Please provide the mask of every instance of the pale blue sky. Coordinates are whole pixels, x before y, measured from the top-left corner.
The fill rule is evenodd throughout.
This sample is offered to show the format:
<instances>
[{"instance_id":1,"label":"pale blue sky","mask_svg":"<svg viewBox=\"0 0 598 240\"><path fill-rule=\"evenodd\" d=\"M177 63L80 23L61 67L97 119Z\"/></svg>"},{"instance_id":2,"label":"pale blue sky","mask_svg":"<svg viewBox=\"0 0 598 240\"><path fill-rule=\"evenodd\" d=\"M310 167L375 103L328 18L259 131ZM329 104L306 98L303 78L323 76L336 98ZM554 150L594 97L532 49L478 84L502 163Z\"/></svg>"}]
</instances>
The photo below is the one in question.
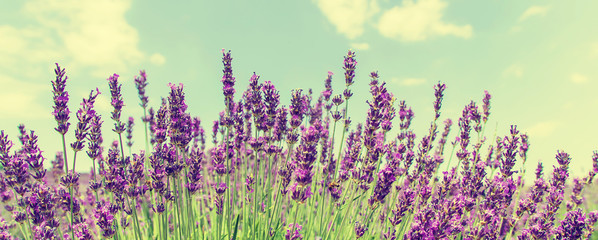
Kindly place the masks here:
<instances>
[{"instance_id":1,"label":"pale blue sky","mask_svg":"<svg viewBox=\"0 0 598 240\"><path fill-rule=\"evenodd\" d=\"M166 96L168 82L184 83L191 114L201 116L207 130L223 106L220 80L222 75L221 48L232 49L234 75L237 80L237 93L242 92L254 70L264 80L273 81L281 93L283 103L288 104L290 90L296 88L312 88L319 93L328 71L333 71L336 94L343 85L342 58L349 47L356 51L358 64L350 113L354 121L363 121L366 110L368 72L377 71L398 99L405 99L415 112L414 126L420 138L432 119L433 84L439 81L447 83L442 119L449 117L456 121L462 108L472 99L480 102L484 89L492 93L492 115L486 132L492 137L496 124L498 135L505 135L510 124L517 124L521 130L530 134L529 162L534 163L541 159L549 166L553 164L556 149L564 149L574 158L570 168L577 174L585 173L591 165L590 156L598 146L596 119L598 103L595 90L598 85L598 18L596 1L524 1L424 0L420 1L358 0L270 1L185 1L177 5L160 1L117 1L33 0L27 2L5 1L0 9L0 86L0 126L16 141L16 126L21 122L40 134L40 143L48 159L61 147L51 114L51 86L53 63L57 62L67 69L71 111L76 111L82 97L97 86L104 93L97 105L107 124L112 124L107 114L110 110L106 78L113 73L120 73L125 99L125 117L142 113L132 80L141 68L148 72L150 105L156 106L160 96ZM116 136L106 128L104 140L109 141ZM88 169L90 164L83 160L76 165L82 170ZM139 118L135 134L140 137L143 132ZM454 125L452 137L459 130ZM143 148L141 138L137 147Z\"/></svg>"}]
</instances>

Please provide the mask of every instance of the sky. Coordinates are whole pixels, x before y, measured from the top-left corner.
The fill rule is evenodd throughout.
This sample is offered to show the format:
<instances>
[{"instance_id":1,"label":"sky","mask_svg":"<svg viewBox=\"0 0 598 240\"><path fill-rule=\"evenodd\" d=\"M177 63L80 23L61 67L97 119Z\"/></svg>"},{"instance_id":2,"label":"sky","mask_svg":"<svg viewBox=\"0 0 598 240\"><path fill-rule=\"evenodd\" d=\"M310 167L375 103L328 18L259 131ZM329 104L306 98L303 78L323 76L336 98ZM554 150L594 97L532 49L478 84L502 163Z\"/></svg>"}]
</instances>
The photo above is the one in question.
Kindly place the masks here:
<instances>
[{"instance_id":1,"label":"sky","mask_svg":"<svg viewBox=\"0 0 598 240\"><path fill-rule=\"evenodd\" d=\"M441 119L450 118L456 122L463 107L473 100L480 104L485 89L492 94L491 113L486 132L486 137L504 136L512 124L529 135L528 172L541 160L549 172L557 150L564 150L572 156L570 168L574 175L584 175L591 167L592 152L598 149L598 127L595 123L598 116L598 98L595 90L598 86L598 30L597 1L538 1L413 0L392 1L388 0L234 1L184 1L174 4L165 1L99 0L31 0L27 1L4 1L0 10L0 127L17 143L17 125L21 123L38 134L40 145L48 162L62 147L59 134L54 131L51 84L55 62L66 68L71 111L75 112L83 98L95 87L102 91L95 107L105 120L104 140L108 143L117 137L111 130L109 94L106 78L114 73L120 74L125 104L123 117L135 116L137 125L134 129L137 150L144 148L140 117L142 113L133 80L142 68L148 73L150 105L155 107L168 92L167 83L183 83L191 115L200 117L206 130L224 107L222 92L222 49L231 50L238 99L253 72L261 76L260 80L272 81L280 92L283 105L288 105L291 89L302 88L321 92L328 71L333 71L334 94L344 87L342 60L348 49L356 50L358 64L349 113L354 123L364 121L367 109L369 73L376 70L398 100L405 100L415 113L413 127L420 138L426 132L433 117L433 85L439 82L447 83ZM85 158L76 164L79 171L87 171L92 164ZM72 141L76 118L73 113L67 141ZM450 137L454 138L459 128L454 124Z\"/></svg>"}]
</instances>

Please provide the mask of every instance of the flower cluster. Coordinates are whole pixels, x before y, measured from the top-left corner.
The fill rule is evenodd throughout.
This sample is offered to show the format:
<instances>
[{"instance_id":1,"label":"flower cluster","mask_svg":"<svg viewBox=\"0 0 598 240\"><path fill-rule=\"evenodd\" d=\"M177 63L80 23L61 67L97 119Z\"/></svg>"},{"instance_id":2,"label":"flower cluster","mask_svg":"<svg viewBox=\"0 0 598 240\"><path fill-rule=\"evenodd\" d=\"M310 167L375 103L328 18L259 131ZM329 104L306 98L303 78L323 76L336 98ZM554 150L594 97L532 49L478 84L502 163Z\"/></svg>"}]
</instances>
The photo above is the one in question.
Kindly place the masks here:
<instances>
[{"instance_id":1,"label":"flower cluster","mask_svg":"<svg viewBox=\"0 0 598 240\"><path fill-rule=\"evenodd\" d=\"M413 128L414 111L407 103L393 94L394 87L387 84L378 72L370 72L368 101L351 100L355 86L357 61L355 52L348 51L341 66L344 73L344 89L334 91L333 72L327 72L322 91L294 88L286 100L274 80L262 80L256 72L247 76L248 86L241 96L236 96L231 51L222 50L224 107L211 123L212 133L206 133L199 117L190 112L183 84L168 83L168 95L151 106L146 90L148 84L146 71L140 71L134 80L143 113L141 125L135 125L135 115L121 121L126 93L116 73L107 78L111 95L113 134L102 132L102 113L93 106L100 93L96 88L85 98L76 114L77 122L71 147L73 154L67 154L66 135L70 125L65 70L57 64L52 85L56 129L63 151L57 152L48 172L38 133L19 124L16 145L4 131L0 131L0 201L6 213L0 220L0 239L288 239L589 239L594 231L598 216L594 199L594 178L598 171L598 151L592 155L592 165L585 176L570 176L571 155L557 150L556 163L551 174L544 174L545 166L539 161L535 171L535 180L527 187L524 182L531 136L514 125L509 130L488 141L485 130L490 114L490 93L486 90L480 103L470 101L455 119L440 119L447 86L440 82L433 85L432 111L429 128L419 136ZM79 151L85 151L92 165L90 173L78 172L75 165ZM351 124L358 111L348 107L366 102L367 110L362 113L365 121ZM133 135L134 126L145 131L145 150L137 150L141 136ZM206 134L212 134L212 140L206 144ZM450 137L452 146L445 150Z\"/></svg>"}]
</instances>

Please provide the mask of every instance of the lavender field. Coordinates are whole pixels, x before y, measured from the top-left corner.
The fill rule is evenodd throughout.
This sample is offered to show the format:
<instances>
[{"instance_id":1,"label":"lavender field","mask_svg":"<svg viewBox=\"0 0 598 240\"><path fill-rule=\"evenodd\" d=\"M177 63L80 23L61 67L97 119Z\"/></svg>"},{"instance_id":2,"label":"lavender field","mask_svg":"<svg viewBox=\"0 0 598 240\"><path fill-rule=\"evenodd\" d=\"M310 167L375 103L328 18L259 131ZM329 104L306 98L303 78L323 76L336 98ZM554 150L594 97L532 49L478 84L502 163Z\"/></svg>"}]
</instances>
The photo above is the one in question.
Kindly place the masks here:
<instances>
[{"instance_id":1,"label":"lavender field","mask_svg":"<svg viewBox=\"0 0 598 240\"><path fill-rule=\"evenodd\" d=\"M57 63L47 93L53 96L52 113L55 123L54 143L61 148L53 159L45 158L45 146L38 144L37 129L29 129L26 122L18 126L19 133L16 137L0 132L0 193L3 208L0 226L0 239L355 239L592 239L598 216L597 188L594 177L598 171L598 152L594 152L583 176L571 174L569 169L572 159L567 152L555 149L553 154L557 164L553 166L528 158L529 136L513 124L507 133L491 129L487 122L492 116L492 93L483 90L469 102L464 102L462 112L456 116L443 116L442 107L447 85L439 82L430 86L429 101L434 112L431 119L418 118L429 125L427 131L417 132L411 127L417 111L387 88L387 82L374 71L365 79L354 77L359 58L350 49L342 60L342 74L324 73L320 86L308 86L282 94L272 81L262 81L257 73L249 77L233 75L233 53L222 49L222 93L224 100L222 110L215 122L202 122L202 112L190 112L185 97L195 91L175 82L168 84L169 94L161 98L147 96L148 76L143 70L134 79L136 89L124 89L119 74L108 75L106 83L109 93L92 88L77 109L69 109L69 102L79 101L69 94L68 67ZM351 104L364 102L368 105L364 122L351 121ZM112 112L103 116L94 108L99 95L109 96ZM369 97L362 99L353 96L355 81L368 81ZM126 118L121 114L124 104L141 108L144 115ZM90 173L75 170L77 165L92 162ZM139 99L123 99L123 93L136 90ZM143 129L144 136L135 138L132 129ZM234 85L241 81L250 82L245 90ZM344 87L333 89L333 81L343 82ZM524 182L527 175L533 176L534 182ZM110 131L102 131L102 126L109 126Z\"/></svg>"}]
</instances>

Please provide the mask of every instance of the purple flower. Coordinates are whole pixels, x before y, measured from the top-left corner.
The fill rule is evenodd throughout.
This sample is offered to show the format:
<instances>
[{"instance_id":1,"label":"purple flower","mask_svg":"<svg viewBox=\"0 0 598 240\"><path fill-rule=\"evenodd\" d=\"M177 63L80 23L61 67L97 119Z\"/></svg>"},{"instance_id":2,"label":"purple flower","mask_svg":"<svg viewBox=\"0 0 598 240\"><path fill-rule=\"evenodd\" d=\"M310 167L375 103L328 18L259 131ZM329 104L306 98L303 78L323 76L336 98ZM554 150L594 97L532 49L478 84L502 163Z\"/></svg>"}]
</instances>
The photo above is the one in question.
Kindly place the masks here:
<instances>
[{"instance_id":1,"label":"purple flower","mask_svg":"<svg viewBox=\"0 0 598 240\"><path fill-rule=\"evenodd\" d=\"M168 98L169 103L170 123L170 132L171 142L177 147L183 149L188 145L192 138L191 132L192 126L192 120L189 114L185 112L187 107L183 90L183 85L181 84L177 86L173 84L169 84L171 90L170 94Z\"/></svg>"},{"instance_id":2,"label":"purple flower","mask_svg":"<svg viewBox=\"0 0 598 240\"><path fill-rule=\"evenodd\" d=\"M94 210L94 216L97 221L96 223L97 225L100 229L103 237L106 238L111 238L116 233L114 228L113 221L115 220L114 217L113 213L111 212L109 208L109 204L105 202L99 202Z\"/></svg>"},{"instance_id":3,"label":"purple flower","mask_svg":"<svg viewBox=\"0 0 598 240\"><path fill-rule=\"evenodd\" d=\"M517 130L517 126L511 124L511 129L510 131L511 135L509 138L508 136L504 138L503 142L506 147L505 151L503 151L502 159L500 167L501 172L504 177L510 177L514 173L512 169L515 164L516 160L515 158L516 156L520 137L518 135L519 131Z\"/></svg>"},{"instance_id":4,"label":"purple flower","mask_svg":"<svg viewBox=\"0 0 598 240\"><path fill-rule=\"evenodd\" d=\"M351 86L354 82L353 80L355 76L355 70L357 63L355 59L355 52L353 52L349 50L347 54L348 55L344 57L343 69L345 70L345 79L346 85L347 87Z\"/></svg>"},{"instance_id":5,"label":"purple flower","mask_svg":"<svg viewBox=\"0 0 598 240\"><path fill-rule=\"evenodd\" d=\"M148 84L147 80L147 76L145 70L140 70L139 75L134 78L135 85L138 91L139 98L141 102L140 106L144 108L144 110L147 106L148 102L148 98L146 95L145 89Z\"/></svg>"},{"instance_id":6,"label":"purple flower","mask_svg":"<svg viewBox=\"0 0 598 240\"><path fill-rule=\"evenodd\" d=\"M368 202L372 209L378 206L378 204L384 204L384 199L390 192L392 185L396 178L393 169L387 166L379 172L377 181L373 193Z\"/></svg>"},{"instance_id":7,"label":"purple flower","mask_svg":"<svg viewBox=\"0 0 598 240\"><path fill-rule=\"evenodd\" d=\"M55 129L58 132L63 135L65 135L70 125L68 121L70 112L68 108L68 103L69 97L68 93L65 89L66 85L66 82L68 78L65 73L65 69L62 68L61 69L57 62L55 72L56 76L55 81L52 81L53 89L53 97L54 103L53 110L54 108L53 115L58 125Z\"/></svg>"},{"instance_id":8,"label":"purple flower","mask_svg":"<svg viewBox=\"0 0 598 240\"><path fill-rule=\"evenodd\" d=\"M529 228L524 230L536 238L547 238L548 234L553 230L554 222L556 213L564 199L564 194L565 182L568 177L568 166L571 159L567 153L561 151L557 151L556 159L559 165L554 167L553 175L550 181L550 186L548 189L548 195L546 199L547 202L543 210L529 220Z\"/></svg>"},{"instance_id":9,"label":"purple flower","mask_svg":"<svg viewBox=\"0 0 598 240\"><path fill-rule=\"evenodd\" d=\"M127 145L129 148L132 147L133 143L132 139L133 137L132 132L133 134L134 119L133 117L129 117L128 120L126 130Z\"/></svg>"},{"instance_id":10,"label":"purple flower","mask_svg":"<svg viewBox=\"0 0 598 240\"><path fill-rule=\"evenodd\" d=\"M410 107L407 107L405 101L400 101L399 106L399 117L401 122L400 125L400 129L403 130L408 129L414 116L414 114Z\"/></svg>"},{"instance_id":11,"label":"purple flower","mask_svg":"<svg viewBox=\"0 0 598 240\"><path fill-rule=\"evenodd\" d=\"M225 97L225 105L230 111L232 105L235 91L234 87L235 81L235 77L231 76L233 75L231 63L233 58L231 56L231 51L226 52L222 48L223 59L222 57L222 62L224 66L222 81L223 85L223 93Z\"/></svg>"},{"instance_id":12,"label":"purple flower","mask_svg":"<svg viewBox=\"0 0 598 240\"><path fill-rule=\"evenodd\" d=\"M575 208L580 206L583 201L583 199L581 196L584 186L584 181L580 178L574 178L573 181L573 187L569 202L567 202L566 207L567 207L567 211L571 211Z\"/></svg>"},{"instance_id":13,"label":"purple flower","mask_svg":"<svg viewBox=\"0 0 598 240\"><path fill-rule=\"evenodd\" d=\"M585 215L581 209L571 211L567 212L564 219L560 222L561 224L556 230L556 239L581 239L583 235L586 230L586 219Z\"/></svg>"},{"instance_id":14,"label":"purple flower","mask_svg":"<svg viewBox=\"0 0 598 240\"><path fill-rule=\"evenodd\" d=\"M490 114L490 104L491 96L487 90L485 90L484 93L483 104L482 109L483 107L483 122L486 123Z\"/></svg>"},{"instance_id":15,"label":"purple flower","mask_svg":"<svg viewBox=\"0 0 598 240\"><path fill-rule=\"evenodd\" d=\"M168 129L169 124L168 124L170 116L168 111L168 107L166 104L162 104L159 109L156 116L155 129L155 141L156 145L160 145L164 143L166 140Z\"/></svg>"},{"instance_id":16,"label":"purple flower","mask_svg":"<svg viewBox=\"0 0 598 240\"><path fill-rule=\"evenodd\" d=\"M198 149L194 149L196 150L192 150L187 164L189 169L187 176L189 182L185 185L191 195L195 193L201 188L201 180L203 179L201 171L202 171L202 162L204 158L204 152Z\"/></svg>"},{"instance_id":17,"label":"purple flower","mask_svg":"<svg viewBox=\"0 0 598 240\"><path fill-rule=\"evenodd\" d=\"M333 91L331 81L332 83L332 77L333 73L329 71L326 79L325 80L325 89L322 93L322 97L323 96L325 101L327 102L330 101L330 96L331 96Z\"/></svg>"},{"instance_id":18,"label":"purple flower","mask_svg":"<svg viewBox=\"0 0 598 240\"><path fill-rule=\"evenodd\" d=\"M444 150L444 147L446 143L449 132L450 134L450 129L452 125L452 120L450 119L446 119L444 122L445 126L440 139L439 139L437 148L436 153L436 155L442 155Z\"/></svg>"},{"instance_id":19,"label":"purple flower","mask_svg":"<svg viewBox=\"0 0 598 240\"><path fill-rule=\"evenodd\" d=\"M311 186L302 186L297 183L296 183L290 188L291 194L291 199L295 200L296 201L300 204L304 203L307 199L311 197L313 194L311 190Z\"/></svg>"},{"instance_id":20,"label":"purple flower","mask_svg":"<svg viewBox=\"0 0 598 240\"><path fill-rule=\"evenodd\" d=\"M74 233L76 237L80 240L94 239L88 228L88 225L85 223L79 223L74 226Z\"/></svg>"},{"instance_id":21,"label":"purple flower","mask_svg":"<svg viewBox=\"0 0 598 240\"><path fill-rule=\"evenodd\" d=\"M275 125L273 129L274 141L279 141L283 140L284 136L288 129L287 122L287 117L288 111L287 113L287 108L283 107L277 110L276 120Z\"/></svg>"},{"instance_id":22,"label":"purple flower","mask_svg":"<svg viewBox=\"0 0 598 240\"><path fill-rule=\"evenodd\" d=\"M313 165L317 157L317 146L319 139L319 133L314 125L312 125L302 133L301 144L297 148L297 154L296 156L297 168L295 171L295 178L297 182L301 188L311 185L313 173L312 171Z\"/></svg>"},{"instance_id":23,"label":"purple flower","mask_svg":"<svg viewBox=\"0 0 598 240\"><path fill-rule=\"evenodd\" d=\"M366 225L362 224L357 222L356 224L355 222L354 232L355 230L356 238L358 239L362 237L368 229Z\"/></svg>"},{"instance_id":24,"label":"purple flower","mask_svg":"<svg viewBox=\"0 0 598 240\"><path fill-rule=\"evenodd\" d=\"M527 196L527 198L521 200L518 204L517 212L517 216L520 217L527 211L530 216L535 214L537 210L537 205L542 202L547 189L547 185L542 176L542 172L543 166L539 161L536 172L536 179L530 193Z\"/></svg>"},{"instance_id":25,"label":"purple flower","mask_svg":"<svg viewBox=\"0 0 598 240\"><path fill-rule=\"evenodd\" d=\"M262 85L262 89L264 96L264 101L266 112L268 119L266 124L269 130L270 129L274 126L276 120L277 112L277 108L280 100L280 96L274 85L269 81L267 81Z\"/></svg>"},{"instance_id":26,"label":"purple flower","mask_svg":"<svg viewBox=\"0 0 598 240\"><path fill-rule=\"evenodd\" d=\"M80 179L80 174L78 173L73 173L72 171L67 173L66 174L66 175L62 177L61 178L61 184L67 188L68 188L74 185L78 185L79 177Z\"/></svg>"},{"instance_id":27,"label":"purple flower","mask_svg":"<svg viewBox=\"0 0 598 240\"><path fill-rule=\"evenodd\" d=\"M46 171L43 166L43 163L45 159L42 155L42 152L39 147L37 143L37 137L33 131L31 131L30 134L25 135L23 145L23 153L29 166L34 172L32 175L32 177L41 182L45 175Z\"/></svg>"},{"instance_id":28,"label":"purple flower","mask_svg":"<svg viewBox=\"0 0 598 240\"><path fill-rule=\"evenodd\" d=\"M120 121L121 112L124 105L123 100L121 93L121 86L123 85L118 83L118 79L119 75L115 73L106 80L108 80L111 93L111 105L113 106L113 110L111 116L111 117L115 122L115 126L113 131L119 134L125 131L125 124Z\"/></svg>"},{"instance_id":29,"label":"purple flower","mask_svg":"<svg viewBox=\"0 0 598 240\"><path fill-rule=\"evenodd\" d=\"M593 167L589 172L587 180L587 184L592 184L593 180L595 176L598 172L598 151L594 151L592 157Z\"/></svg>"},{"instance_id":30,"label":"purple flower","mask_svg":"<svg viewBox=\"0 0 598 240\"><path fill-rule=\"evenodd\" d=\"M152 189L156 191L158 194L163 195L166 188L166 184L164 183L164 179L166 175L165 163L163 161L164 157L168 156L170 153L169 149L166 144L162 145L156 145L154 148L154 152L150 155L149 160L151 168L150 168L148 173L152 180L151 185Z\"/></svg>"},{"instance_id":31,"label":"purple flower","mask_svg":"<svg viewBox=\"0 0 598 240\"><path fill-rule=\"evenodd\" d=\"M287 188L290 183L292 178L292 174L295 170L295 166L291 160L281 167L278 173L281 179L281 192L282 196L287 194L289 190Z\"/></svg>"},{"instance_id":32,"label":"purple flower","mask_svg":"<svg viewBox=\"0 0 598 240\"><path fill-rule=\"evenodd\" d=\"M300 89L296 89L292 91L292 93L291 104L289 110L290 116L291 114L290 124L292 128L293 129L294 129L298 128L303 120L304 115L306 112L305 104L306 106L306 104L302 96L302 90Z\"/></svg>"},{"instance_id":33,"label":"purple flower","mask_svg":"<svg viewBox=\"0 0 598 240\"><path fill-rule=\"evenodd\" d=\"M415 192L409 188L406 188L399 196L399 202L395 205L393 211L392 209L393 216L389 218L389 222L394 226L396 226L402 222L402 217L405 216L406 212L411 210L413 207L413 203L415 200Z\"/></svg>"},{"instance_id":34,"label":"purple flower","mask_svg":"<svg viewBox=\"0 0 598 240\"><path fill-rule=\"evenodd\" d=\"M4 133L3 129L1 132L0 130L0 160L3 166L6 166L11 157L10 156L10 150L13 145L12 141L8 139L8 136Z\"/></svg>"},{"instance_id":35,"label":"purple flower","mask_svg":"<svg viewBox=\"0 0 598 240\"><path fill-rule=\"evenodd\" d=\"M223 214L224 202L224 193L225 193L227 188L226 183L223 182L215 186L215 189L216 195L214 199L215 204L216 208L216 213L219 215Z\"/></svg>"},{"instance_id":36,"label":"purple flower","mask_svg":"<svg viewBox=\"0 0 598 240\"><path fill-rule=\"evenodd\" d=\"M346 141L347 145L344 156L341 161L340 166L339 178L343 181L348 180L350 171L354 170L357 161L361 150L361 125L358 125L356 130L350 133Z\"/></svg>"},{"instance_id":37,"label":"purple flower","mask_svg":"<svg viewBox=\"0 0 598 240\"><path fill-rule=\"evenodd\" d=\"M434 106L435 116L435 120L439 118L440 114L440 109L442 105L442 102L444 94L443 93L446 88L446 85L439 82L439 83L434 86L435 92L435 100L433 106Z\"/></svg>"},{"instance_id":38,"label":"purple flower","mask_svg":"<svg viewBox=\"0 0 598 240\"><path fill-rule=\"evenodd\" d=\"M75 135L76 141L70 145L75 152L81 151L85 146L85 140L87 136L87 132L89 129L89 124L96 114L93 108L96 99L100 92L96 89L95 95L93 90L91 91L89 96L87 99L83 99L82 106L76 114L77 118L79 121L75 130Z\"/></svg>"},{"instance_id":39,"label":"purple flower","mask_svg":"<svg viewBox=\"0 0 598 240\"><path fill-rule=\"evenodd\" d=\"M288 240L300 240L304 238L300 232L302 229L302 225L296 224L290 223L292 224L289 224L287 231L286 229L285 239Z\"/></svg>"},{"instance_id":40,"label":"purple flower","mask_svg":"<svg viewBox=\"0 0 598 240\"><path fill-rule=\"evenodd\" d=\"M99 159L101 157L103 149L102 149L101 145L103 141L101 130L102 122L100 115L95 115L91 120L90 124L91 124L87 138L90 143L86 152L89 157L93 160Z\"/></svg>"}]
</instances>

